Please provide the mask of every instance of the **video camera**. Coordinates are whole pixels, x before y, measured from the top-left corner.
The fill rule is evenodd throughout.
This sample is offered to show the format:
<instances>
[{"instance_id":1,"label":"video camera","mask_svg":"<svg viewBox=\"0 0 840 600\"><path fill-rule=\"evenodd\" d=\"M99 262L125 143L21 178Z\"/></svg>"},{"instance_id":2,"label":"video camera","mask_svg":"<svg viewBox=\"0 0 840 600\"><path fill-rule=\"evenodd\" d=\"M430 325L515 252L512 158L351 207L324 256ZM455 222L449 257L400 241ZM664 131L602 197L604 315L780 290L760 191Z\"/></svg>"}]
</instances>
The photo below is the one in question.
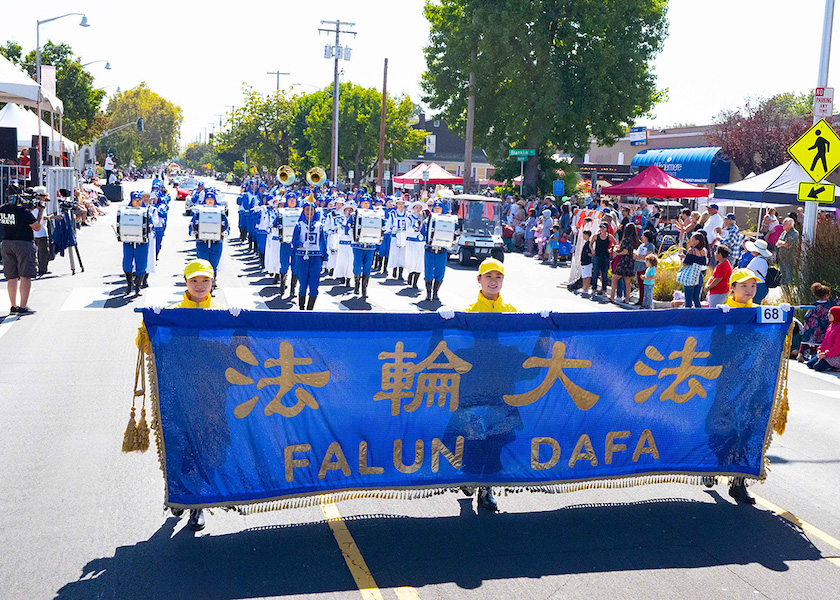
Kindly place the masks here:
<instances>
[{"instance_id":1,"label":"video camera","mask_svg":"<svg viewBox=\"0 0 840 600\"><path fill-rule=\"evenodd\" d=\"M29 210L40 207L45 207L44 203L39 201L32 188L28 188L24 189L17 185L12 184L7 187L7 200L6 204L12 204Z\"/></svg>"}]
</instances>

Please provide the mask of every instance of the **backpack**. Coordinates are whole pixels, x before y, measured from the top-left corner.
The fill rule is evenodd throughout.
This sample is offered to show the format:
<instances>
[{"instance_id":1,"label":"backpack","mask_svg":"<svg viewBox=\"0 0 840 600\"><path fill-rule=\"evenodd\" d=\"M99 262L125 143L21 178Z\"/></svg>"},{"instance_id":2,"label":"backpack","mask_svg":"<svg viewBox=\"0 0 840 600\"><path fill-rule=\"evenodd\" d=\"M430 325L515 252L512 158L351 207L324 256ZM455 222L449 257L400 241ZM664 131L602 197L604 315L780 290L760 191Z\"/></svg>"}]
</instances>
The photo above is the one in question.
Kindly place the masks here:
<instances>
[{"instance_id":1,"label":"backpack","mask_svg":"<svg viewBox=\"0 0 840 600\"><path fill-rule=\"evenodd\" d=\"M768 269L767 274L765 278L765 282L769 290L780 286L780 272L777 267L770 266Z\"/></svg>"}]
</instances>

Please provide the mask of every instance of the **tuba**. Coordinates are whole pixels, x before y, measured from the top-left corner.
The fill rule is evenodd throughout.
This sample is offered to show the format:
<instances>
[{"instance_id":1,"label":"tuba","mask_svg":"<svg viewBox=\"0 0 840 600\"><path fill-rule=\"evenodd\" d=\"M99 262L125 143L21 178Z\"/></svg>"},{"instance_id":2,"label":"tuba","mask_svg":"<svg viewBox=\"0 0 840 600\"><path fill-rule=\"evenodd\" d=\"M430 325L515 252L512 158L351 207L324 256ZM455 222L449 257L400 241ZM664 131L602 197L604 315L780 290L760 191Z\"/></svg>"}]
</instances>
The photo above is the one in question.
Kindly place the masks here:
<instances>
[{"instance_id":1,"label":"tuba","mask_svg":"<svg viewBox=\"0 0 840 600\"><path fill-rule=\"evenodd\" d=\"M307 173L306 178L309 183L314 186L319 186L323 184L326 179L326 175L324 169L320 167L312 167Z\"/></svg>"},{"instance_id":2,"label":"tuba","mask_svg":"<svg viewBox=\"0 0 840 600\"><path fill-rule=\"evenodd\" d=\"M276 173L277 178L280 183L284 186L288 186L293 184L295 180L295 173L293 169L287 165L279 167Z\"/></svg>"}]
</instances>

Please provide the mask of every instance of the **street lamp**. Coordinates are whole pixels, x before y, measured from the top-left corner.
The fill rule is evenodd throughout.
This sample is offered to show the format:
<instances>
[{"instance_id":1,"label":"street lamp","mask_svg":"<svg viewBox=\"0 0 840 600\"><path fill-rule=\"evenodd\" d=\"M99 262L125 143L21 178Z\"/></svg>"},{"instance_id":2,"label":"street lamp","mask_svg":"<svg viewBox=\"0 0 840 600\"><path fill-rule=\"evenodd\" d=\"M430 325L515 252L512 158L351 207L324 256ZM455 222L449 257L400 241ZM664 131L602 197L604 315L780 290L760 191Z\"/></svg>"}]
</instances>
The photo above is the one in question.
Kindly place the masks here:
<instances>
[{"instance_id":1,"label":"street lamp","mask_svg":"<svg viewBox=\"0 0 840 600\"><path fill-rule=\"evenodd\" d=\"M82 64L81 66L84 67L97 63L101 62L105 62L106 64L104 68L104 69L109 70L111 70L111 66L109 61L102 59L98 60L97 60Z\"/></svg>"},{"instance_id":2,"label":"street lamp","mask_svg":"<svg viewBox=\"0 0 840 600\"><path fill-rule=\"evenodd\" d=\"M38 184L41 184L41 172L43 168L42 162L41 137L41 99L42 95L41 82L41 56L40 33L40 25L69 16L83 16L78 26L85 27L90 27L86 15L83 13L74 12L43 20L36 20L36 80L39 88L38 103L38 135L37 146L39 169L39 175Z\"/></svg>"}]
</instances>

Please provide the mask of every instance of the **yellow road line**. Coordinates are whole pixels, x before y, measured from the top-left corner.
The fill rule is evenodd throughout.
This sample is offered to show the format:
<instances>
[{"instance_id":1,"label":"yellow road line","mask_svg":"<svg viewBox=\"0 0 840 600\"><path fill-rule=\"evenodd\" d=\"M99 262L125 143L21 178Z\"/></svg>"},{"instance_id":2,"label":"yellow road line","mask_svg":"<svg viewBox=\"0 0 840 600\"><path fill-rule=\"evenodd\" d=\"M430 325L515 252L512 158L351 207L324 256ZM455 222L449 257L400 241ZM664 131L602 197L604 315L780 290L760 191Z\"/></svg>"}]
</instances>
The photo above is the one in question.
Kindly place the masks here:
<instances>
[{"instance_id":1,"label":"yellow road line","mask_svg":"<svg viewBox=\"0 0 840 600\"><path fill-rule=\"evenodd\" d=\"M840 540L830 535L811 524L800 519L795 515L764 498L753 493L758 504L800 527L805 532L814 536L838 550L840 550ZM840 557L822 557L827 560L840 568Z\"/></svg>"},{"instance_id":2,"label":"yellow road line","mask_svg":"<svg viewBox=\"0 0 840 600\"><path fill-rule=\"evenodd\" d=\"M374 579L346 525L335 503L331 502L323 502L321 506L322 511L326 518L353 578L364 600L384 600L382 593L376 584ZM394 590L399 600L420 600L420 596L413 587L401 587Z\"/></svg>"}]
</instances>

